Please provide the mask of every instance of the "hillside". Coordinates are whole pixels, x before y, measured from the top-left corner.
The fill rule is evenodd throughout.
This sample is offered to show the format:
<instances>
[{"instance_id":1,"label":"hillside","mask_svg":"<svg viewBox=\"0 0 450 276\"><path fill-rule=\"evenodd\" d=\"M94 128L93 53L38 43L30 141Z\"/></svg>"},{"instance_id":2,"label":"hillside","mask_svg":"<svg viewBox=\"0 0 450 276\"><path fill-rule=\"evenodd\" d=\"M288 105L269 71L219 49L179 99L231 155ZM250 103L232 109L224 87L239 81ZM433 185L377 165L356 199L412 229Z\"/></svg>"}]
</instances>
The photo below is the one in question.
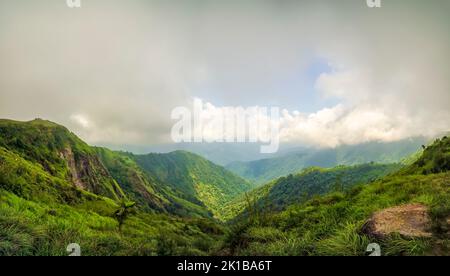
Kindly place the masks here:
<instances>
[{"instance_id":1,"label":"hillside","mask_svg":"<svg viewBox=\"0 0 450 276\"><path fill-rule=\"evenodd\" d=\"M223 205L237 196L251 189L252 185L247 181L237 176L223 168L197 155L183 151L177 151L167 154L129 155L147 174L152 176L160 182L167 184L176 196L198 205L204 205L213 212L216 217L220 218Z\"/></svg>"},{"instance_id":2,"label":"hillside","mask_svg":"<svg viewBox=\"0 0 450 276\"><path fill-rule=\"evenodd\" d=\"M358 185L344 192L334 192L320 197L316 197L301 204L291 204L287 210L280 212L252 212L235 223L220 252L224 254L247 255L364 255L369 244L374 242L380 244L383 255L450 255L450 173L448 169L450 138L444 138L438 140L426 149L421 157L412 165L394 174L387 176L368 185ZM394 231L383 236L373 235L366 229L372 218L388 213L391 217L385 221L394 224L384 226L389 229L394 229L403 223L400 216L395 217L395 210L404 210L401 214L408 214L407 208L415 208L420 211L424 210L429 219L424 220L427 234L419 237L409 235L407 230L401 234ZM408 222L413 217L405 217ZM414 231L419 232L420 228Z\"/></svg>"},{"instance_id":3,"label":"hillside","mask_svg":"<svg viewBox=\"0 0 450 276\"><path fill-rule=\"evenodd\" d=\"M51 122L38 119L30 122L20 122L5 120L0 120L0 160L3 164L0 168L2 175L0 181L0 187L5 189L20 190L23 196L30 197L46 189L59 189L80 190L117 200L124 197L124 193L118 184L110 175L99 159L94 150L64 127Z\"/></svg>"},{"instance_id":4,"label":"hillside","mask_svg":"<svg viewBox=\"0 0 450 276\"><path fill-rule=\"evenodd\" d=\"M0 255L67 255L66 245L75 242L80 244L85 255L205 255L214 247L224 230L215 220L211 220L211 212L199 199L196 204L176 195L184 195L174 185L161 182L139 166L132 155L89 146L65 128L54 123L42 120L23 122L0 120ZM188 165L195 168L197 160L201 168L208 166L208 173L218 178L222 175L219 181L198 184L212 186L216 183L227 186L230 178L234 181L229 187L237 188L238 177L198 157L193 157ZM135 201L138 205L126 211L125 221L118 217L118 212L131 201ZM207 175L198 174L199 180L208 181ZM187 185L197 185L194 178ZM224 193L230 191L223 187Z\"/></svg>"},{"instance_id":5,"label":"hillside","mask_svg":"<svg viewBox=\"0 0 450 276\"><path fill-rule=\"evenodd\" d=\"M184 151L177 151L165 154L155 154L137 155L130 153L114 152L104 148L96 148L101 160L121 186L133 200L151 209L163 210L173 214L184 216L198 216L207 217L214 216L221 220L221 210L225 204L241 194L254 188L249 182L237 176L223 168L197 155Z\"/></svg>"},{"instance_id":6,"label":"hillside","mask_svg":"<svg viewBox=\"0 0 450 276\"><path fill-rule=\"evenodd\" d=\"M375 142L356 145L346 145L331 149L302 149L296 152L288 153L282 156L278 157L247 162L235 162L226 166L227 169L243 177L259 184L263 184L283 176L297 173L306 168L311 167L331 168L340 165L344 165L349 166L373 162L378 163L397 163L414 153L418 152L423 144L427 144L427 139L420 137L389 143L379 143Z\"/></svg>"},{"instance_id":7,"label":"hillside","mask_svg":"<svg viewBox=\"0 0 450 276\"><path fill-rule=\"evenodd\" d=\"M64 127L48 121L38 119L28 122L21 122L6 120L0 120L0 173L0 187L24 198L40 200L49 197L51 201L67 202L78 201L85 195L101 196L117 201L124 199L136 202L139 208L148 212L165 213L189 217L220 217L219 210L222 205L242 192L250 190L251 186L248 182L199 156L181 151L165 154L134 155L128 153L114 152L104 148L92 148Z\"/></svg>"},{"instance_id":8,"label":"hillside","mask_svg":"<svg viewBox=\"0 0 450 276\"><path fill-rule=\"evenodd\" d=\"M231 218L242 212L250 204L253 209L259 209L267 211L280 211L293 204L304 202L314 196L323 195L332 192L344 192L359 184L367 184L398 170L403 166L396 164L377 164L371 163L349 167L347 166L340 166L329 169L318 168L314 167L307 169L301 173L280 178L256 189L243 196L238 197L227 205L224 211Z\"/></svg>"},{"instance_id":9,"label":"hillside","mask_svg":"<svg viewBox=\"0 0 450 276\"><path fill-rule=\"evenodd\" d=\"M66 246L71 243L80 243L83 255L179 255L183 256L226 255L364 255L368 244L375 242L381 245L383 255L450 255L450 138L439 139L425 148L421 155L410 159L410 164L405 166L370 163L363 165L334 167L330 169L312 168L295 175L280 178L251 192L252 184L197 155L182 151L165 154L137 155L91 147L62 126L43 120L24 122L0 120L0 255L67 255ZM229 223L219 223L213 216Z\"/></svg>"}]
</instances>

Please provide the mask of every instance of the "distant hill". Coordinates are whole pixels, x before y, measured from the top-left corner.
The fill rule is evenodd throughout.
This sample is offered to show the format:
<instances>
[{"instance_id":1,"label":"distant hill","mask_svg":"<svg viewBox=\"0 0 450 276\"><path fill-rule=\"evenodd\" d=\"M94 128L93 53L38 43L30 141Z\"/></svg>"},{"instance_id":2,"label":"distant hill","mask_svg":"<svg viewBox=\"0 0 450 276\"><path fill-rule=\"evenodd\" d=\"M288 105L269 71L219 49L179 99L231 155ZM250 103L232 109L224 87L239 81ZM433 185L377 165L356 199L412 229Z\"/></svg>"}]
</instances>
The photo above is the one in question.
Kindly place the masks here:
<instances>
[{"instance_id":1,"label":"distant hill","mask_svg":"<svg viewBox=\"0 0 450 276\"><path fill-rule=\"evenodd\" d=\"M412 139L408 139L396 142L388 143L382 143L374 142L357 145L347 145L338 147L334 149L302 149L296 152L289 153L284 156L248 162L236 162L229 164L226 168L235 173L258 184L263 184L280 177L299 172L304 169L310 167L314 167L331 168L340 165L345 165L349 166L373 162L378 163L396 163L401 161L412 154L418 152L423 144L427 144L427 139L422 137Z\"/></svg>"},{"instance_id":2,"label":"distant hill","mask_svg":"<svg viewBox=\"0 0 450 276\"><path fill-rule=\"evenodd\" d=\"M228 204L224 211L230 217L234 217L246 208L255 208L267 211L279 211L284 209L293 204L299 204L308 200L314 196L323 195L332 192L343 192L350 189L358 184L365 184L370 183L402 168L401 164L380 164L371 163L367 164L352 166L339 166L334 168L326 169L314 167L307 169L301 173L294 175L289 175L286 177L282 177L252 191L247 194L236 199Z\"/></svg>"}]
</instances>

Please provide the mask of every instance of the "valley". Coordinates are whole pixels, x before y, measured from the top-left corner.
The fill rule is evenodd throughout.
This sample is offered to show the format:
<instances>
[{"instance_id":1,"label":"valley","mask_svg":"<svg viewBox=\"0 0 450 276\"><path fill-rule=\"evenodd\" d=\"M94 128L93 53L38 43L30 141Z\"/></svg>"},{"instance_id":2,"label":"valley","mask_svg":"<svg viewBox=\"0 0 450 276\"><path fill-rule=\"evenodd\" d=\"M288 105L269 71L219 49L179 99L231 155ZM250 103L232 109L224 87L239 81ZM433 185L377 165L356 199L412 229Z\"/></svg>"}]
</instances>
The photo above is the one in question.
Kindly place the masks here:
<instances>
[{"instance_id":1,"label":"valley","mask_svg":"<svg viewBox=\"0 0 450 276\"><path fill-rule=\"evenodd\" d=\"M246 178L249 167L246 163L239 169L236 162L231 170L215 164L198 155L185 151L176 151L164 154L136 154L89 146L65 127L48 121L39 119L28 122L0 120L0 255L67 255L66 246L72 243L80 244L83 254L96 256L117 255L173 256L236 255L254 256L269 255L364 255L368 243L378 242L386 255L449 255L450 181L450 138L437 139L423 150L417 143L428 144L421 140L390 145L368 145L311 154L294 153L271 160L256 161L251 165L253 177ZM429 216L429 237L415 237L393 233L381 238L364 231L365 225L374 214L387 208L418 203ZM309 160L330 160L319 162L322 166Z\"/></svg>"}]
</instances>

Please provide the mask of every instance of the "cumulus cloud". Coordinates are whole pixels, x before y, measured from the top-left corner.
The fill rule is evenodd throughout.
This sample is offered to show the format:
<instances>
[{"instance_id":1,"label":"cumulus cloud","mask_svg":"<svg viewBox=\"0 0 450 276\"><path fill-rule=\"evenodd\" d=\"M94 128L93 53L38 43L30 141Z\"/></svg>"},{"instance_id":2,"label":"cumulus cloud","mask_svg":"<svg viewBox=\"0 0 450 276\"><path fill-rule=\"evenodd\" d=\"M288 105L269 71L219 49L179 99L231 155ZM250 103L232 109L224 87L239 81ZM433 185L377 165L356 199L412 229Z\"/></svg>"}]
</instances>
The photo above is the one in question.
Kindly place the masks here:
<instances>
[{"instance_id":1,"label":"cumulus cloud","mask_svg":"<svg viewBox=\"0 0 450 276\"><path fill-rule=\"evenodd\" d=\"M170 131L174 123L170 113L176 106L189 106L194 97L203 98L219 109L226 106L279 106L287 109L282 116L282 141L328 146L369 141L391 141L418 135L435 135L450 128L450 81L449 77L450 44L448 31L450 2L445 0L422 1L385 0L381 9L369 9L364 0L282 1L197 1L85 0L81 9L68 9L63 1L2 0L0 6L0 117L24 120L41 117L62 123L91 143L150 145L170 142ZM306 77L311 62L317 59L327 61L330 70L317 75ZM307 113L296 107L312 100L314 95L324 102L316 111ZM296 81L312 77L312 84L294 85Z\"/></svg>"}]
</instances>

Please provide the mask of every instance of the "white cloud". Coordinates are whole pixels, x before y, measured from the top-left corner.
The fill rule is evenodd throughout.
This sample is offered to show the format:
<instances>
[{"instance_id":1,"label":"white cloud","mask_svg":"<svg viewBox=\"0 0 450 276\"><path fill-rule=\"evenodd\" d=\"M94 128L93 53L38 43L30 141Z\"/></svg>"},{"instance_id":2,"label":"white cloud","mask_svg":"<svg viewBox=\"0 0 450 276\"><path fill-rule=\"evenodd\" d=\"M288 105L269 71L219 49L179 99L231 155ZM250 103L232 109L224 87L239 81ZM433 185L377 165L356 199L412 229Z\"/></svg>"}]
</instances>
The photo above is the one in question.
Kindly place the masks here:
<instances>
[{"instance_id":1,"label":"white cloud","mask_svg":"<svg viewBox=\"0 0 450 276\"><path fill-rule=\"evenodd\" d=\"M90 128L92 125L88 118L81 114L75 114L70 117L72 121L73 121L80 126L85 129Z\"/></svg>"},{"instance_id":2,"label":"white cloud","mask_svg":"<svg viewBox=\"0 0 450 276\"><path fill-rule=\"evenodd\" d=\"M389 0L379 9L370 9L360 0L334 1L207 1L153 1L91 0L80 9L74 10L57 1L0 1L0 116L16 119L46 118L64 124L90 143L150 145L170 141L170 132L173 122L169 116L174 106L188 106L193 97L202 97L218 106L286 105L306 101L288 81L301 77L311 59L322 58L330 63L332 71L321 75L316 81L316 92L327 98L338 99L339 104L308 114L301 110L284 112L282 116L284 127L283 140L326 146L377 140L388 141L419 135L432 135L450 129L450 75L448 63L450 59L449 20L450 1L436 2Z\"/></svg>"}]
</instances>

